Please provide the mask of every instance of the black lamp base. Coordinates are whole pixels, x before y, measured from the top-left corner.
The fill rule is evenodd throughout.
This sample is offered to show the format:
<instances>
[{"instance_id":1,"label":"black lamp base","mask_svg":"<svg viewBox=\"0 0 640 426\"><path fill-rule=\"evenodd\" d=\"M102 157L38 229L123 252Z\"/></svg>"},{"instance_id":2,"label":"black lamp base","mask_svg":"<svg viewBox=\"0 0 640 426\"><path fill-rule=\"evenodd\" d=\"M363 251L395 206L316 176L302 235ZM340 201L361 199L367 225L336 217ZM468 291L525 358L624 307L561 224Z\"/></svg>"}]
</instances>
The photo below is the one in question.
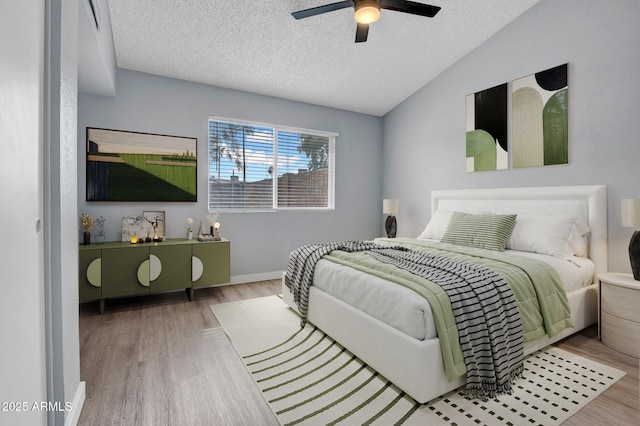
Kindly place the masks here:
<instances>
[{"instance_id":1,"label":"black lamp base","mask_svg":"<svg viewBox=\"0 0 640 426\"><path fill-rule=\"evenodd\" d=\"M633 274L635 280L640 280L640 231L636 230L633 235L630 242L629 247L629 254L631 266Z\"/></svg>"},{"instance_id":2,"label":"black lamp base","mask_svg":"<svg viewBox=\"0 0 640 426\"><path fill-rule=\"evenodd\" d=\"M387 235L388 238L394 238L396 237L397 229L397 224L395 216L391 215L389 215L386 220L385 223L385 228Z\"/></svg>"}]
</instances>

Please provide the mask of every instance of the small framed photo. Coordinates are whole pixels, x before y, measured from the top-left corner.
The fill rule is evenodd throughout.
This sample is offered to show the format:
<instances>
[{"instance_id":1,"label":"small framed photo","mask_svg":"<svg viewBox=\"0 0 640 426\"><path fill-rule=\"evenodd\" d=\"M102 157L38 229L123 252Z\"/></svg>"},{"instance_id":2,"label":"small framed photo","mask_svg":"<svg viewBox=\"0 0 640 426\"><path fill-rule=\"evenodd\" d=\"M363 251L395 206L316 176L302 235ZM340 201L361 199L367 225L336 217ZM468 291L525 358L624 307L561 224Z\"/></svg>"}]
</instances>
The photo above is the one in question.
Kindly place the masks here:
<instances>
[{"instance_id":1,"label":"small framed photo","mask_svg":"<svg viewBox=\"0 0 640 426\"><path fill-rule=\"evenodd\" d=\"M143 217L147 223L147 225L150 225L149 230L150 231L148 236L154 239L163 239L166 235L166 222L165 211L143 211Z\"/></svg>"}]
</instances>

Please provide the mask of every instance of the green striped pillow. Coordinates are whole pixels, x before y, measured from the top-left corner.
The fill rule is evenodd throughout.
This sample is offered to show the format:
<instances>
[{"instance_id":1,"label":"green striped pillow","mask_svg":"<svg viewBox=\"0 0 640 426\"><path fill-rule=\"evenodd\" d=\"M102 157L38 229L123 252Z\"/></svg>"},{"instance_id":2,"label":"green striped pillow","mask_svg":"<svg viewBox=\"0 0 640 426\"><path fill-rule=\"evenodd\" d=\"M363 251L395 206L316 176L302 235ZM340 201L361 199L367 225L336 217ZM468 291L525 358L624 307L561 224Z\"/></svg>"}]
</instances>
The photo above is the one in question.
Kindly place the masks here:
<instances>
[{"instance_id":1,"label":"green striped pillow","mask_svg":"<svg viewBox=\"0 0 640 426\"><path fill-rule=\"evenodd\" d=\"M472 214L458 212L454 212L451 217L448 227L441 241L458 245L500 251L504 251L506 244L510 237L516 222L516 214L504 215Z\"/></svg>"}]
</instances>

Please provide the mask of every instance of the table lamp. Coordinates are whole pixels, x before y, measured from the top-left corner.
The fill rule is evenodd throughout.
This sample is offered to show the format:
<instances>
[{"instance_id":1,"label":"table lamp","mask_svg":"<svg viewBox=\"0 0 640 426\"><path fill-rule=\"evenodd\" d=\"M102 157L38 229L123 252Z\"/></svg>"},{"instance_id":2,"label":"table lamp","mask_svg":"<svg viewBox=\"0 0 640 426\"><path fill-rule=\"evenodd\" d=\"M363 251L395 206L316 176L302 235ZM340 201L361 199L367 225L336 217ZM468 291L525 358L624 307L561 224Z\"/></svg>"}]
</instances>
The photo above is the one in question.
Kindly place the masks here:
<instances>
[{"instance_id":1,"label":"table lamp","mask_svg":"<svg viewBox=\"0 0 640 426\"><path fill-rule=\"evenodd\" d=\"M640 199L622 199L622 226L635 228L635 230L629 244L629 254L632 271L635 280L640 280L640 231L637 229L640 228Z\"/></svg>"},{"instance_id":2,"label":"table lamp","mask_svg":"<svg viewBox=\"0 0 640 426\"><path fill-rule=\"evenodd\" d=\"M397 230L397 224L395 216L399 211L399 199L383 199L383 213L388 214L385 223L385 228L388 238L395 238Z\"/></svg>"}]
</instances>

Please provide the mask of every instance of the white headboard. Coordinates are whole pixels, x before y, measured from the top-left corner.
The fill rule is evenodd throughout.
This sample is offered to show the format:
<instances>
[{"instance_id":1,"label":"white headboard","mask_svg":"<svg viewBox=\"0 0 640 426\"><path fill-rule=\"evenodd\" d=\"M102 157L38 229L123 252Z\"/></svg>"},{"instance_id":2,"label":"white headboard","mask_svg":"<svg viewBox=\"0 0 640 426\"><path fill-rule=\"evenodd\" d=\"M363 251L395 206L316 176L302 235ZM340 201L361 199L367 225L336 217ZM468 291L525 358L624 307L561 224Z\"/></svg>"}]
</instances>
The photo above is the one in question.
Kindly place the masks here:
<instances>
[{"instance_id":1,"label":"white headboard","mask_svg":"<svg viewBox=\"0 0 640 426\"><path fill-rule=\"evenodd\" d=\"M603 185L585 185L583 186L570 186L480 189L454 190L441 190L433 191L431 195L431 205L432 213L437 210L460 211L469 213L490 211L494 212L498 211L518 213L522 214L529 213L580 214L588 221L591 232L591 238L589 252L589 257L595 264L597 273L607 272L608 268L607 239L607 188Z\"/></svg>"}]
</instances>

